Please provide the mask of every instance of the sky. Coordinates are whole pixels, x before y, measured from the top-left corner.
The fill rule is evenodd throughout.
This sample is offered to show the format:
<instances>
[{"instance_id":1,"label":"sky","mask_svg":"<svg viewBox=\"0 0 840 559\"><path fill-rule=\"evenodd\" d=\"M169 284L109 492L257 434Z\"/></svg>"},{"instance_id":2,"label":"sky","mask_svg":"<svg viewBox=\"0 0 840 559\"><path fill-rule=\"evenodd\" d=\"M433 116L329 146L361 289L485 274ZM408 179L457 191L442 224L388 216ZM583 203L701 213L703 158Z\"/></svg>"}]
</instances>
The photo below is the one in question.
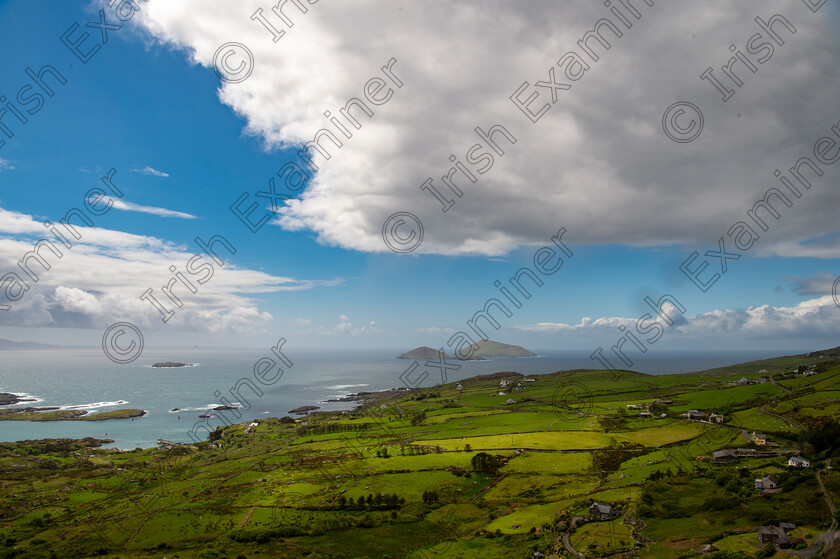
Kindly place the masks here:
<instances>
[{"instance_id":1,"label":"sky","mask_svg":"<svg viewBox=\"0 0 840 559\"><path fill-rule=\"evenodd\" d=\"M281 337L300 348L453 348L458 332L538 349L607 350L624 336L625 351L757 349L807 350L838 346L840 249L836 160L840 143L840 17L833 1L583 2L301 0L286 3L280 15L258 1L53 2L13 0L0 3L0 97L0 277L0 338L64 345L98 346L111 324L130 323L142 332L146 346L268 347ZM36 245L49 270L30 256Z\"/></svg>"}]
</instances>

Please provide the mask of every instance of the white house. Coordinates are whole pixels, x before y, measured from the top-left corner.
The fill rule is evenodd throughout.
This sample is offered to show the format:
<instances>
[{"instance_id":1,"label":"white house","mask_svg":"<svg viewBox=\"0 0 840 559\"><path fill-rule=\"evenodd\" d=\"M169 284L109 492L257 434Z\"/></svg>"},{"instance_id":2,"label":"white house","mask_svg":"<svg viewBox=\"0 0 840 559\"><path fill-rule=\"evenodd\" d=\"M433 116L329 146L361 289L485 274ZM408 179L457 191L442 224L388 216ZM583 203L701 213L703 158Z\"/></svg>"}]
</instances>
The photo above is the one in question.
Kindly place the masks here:
<instances>
[{"instance_id":1,"label":"white house","mask_svg":"<svg viewBox=\"0 0 840 559\"><path fill-rule=\"evenodd\" d=\"M793 456L788 461L788 465L796 467L802 467L806 468L810 466L810 462L806 459L805 459L800 456Z\"/></svg>"}]
</instances>

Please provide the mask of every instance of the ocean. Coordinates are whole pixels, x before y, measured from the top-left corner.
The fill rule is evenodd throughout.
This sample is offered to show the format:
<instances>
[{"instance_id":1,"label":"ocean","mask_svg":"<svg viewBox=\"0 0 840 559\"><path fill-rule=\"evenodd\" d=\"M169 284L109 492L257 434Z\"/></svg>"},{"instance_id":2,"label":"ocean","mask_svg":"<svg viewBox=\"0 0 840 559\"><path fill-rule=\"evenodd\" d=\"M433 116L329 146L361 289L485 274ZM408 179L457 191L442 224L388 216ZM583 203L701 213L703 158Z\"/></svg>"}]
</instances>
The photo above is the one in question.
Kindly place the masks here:
<instances>
[{"instance_id":1,"label":"ocean","mask_svg":"<svg viewBox=\"0 0 840 559\"><path fill-rule=\"evenodd\" d=\"M95 413L125 408L140 408L149 413L141 418L101 421L58 421L50 422L0 421L0 441L6 442L30 439L95 437L114 439L114 443L104 446L124 449L155 447L158 439L180 442L193 442L188 433L203 413L223 403L213 393L218 392L240 408L241 417L237 419L225 412L234 422L289 415L289 410L306 405L315 405L324 410L350 409L354 403L325 403L361 391L377 391L404 386L400 377L412 361L395 359L399 350L283 350L293 364L274 385L262 386L263 396L257 396L247 388L241 390L243 402L229 393L241 377L253 378L254 363L270 354L267 350L217 349L192 348L188 349L146 349L140 358L131 364L119 365L106 359L100 349L68 349L41 351L0 351L0 392L22 394L37 400L18 404L13 407L42 406L82 409ZM515 371L525 374L541 374L576 368L593 368L587 353L570 351L541 351L537 357L458 362L459 370L448 372L447 382L500 371ZM635 362L633 369L652 374L683 373L776 356L767 352L664 352ZM174 361L195 364L185 368L152 368L152 363ZM428 368L430 374L421 385L430 386L441 381L439 369ZM210 419L210 426L221 425L220 419ZM420 370L411 373L410 379L417 379ZM204 439L204 429L196 431Z\"/></svg>"}]
</instances>

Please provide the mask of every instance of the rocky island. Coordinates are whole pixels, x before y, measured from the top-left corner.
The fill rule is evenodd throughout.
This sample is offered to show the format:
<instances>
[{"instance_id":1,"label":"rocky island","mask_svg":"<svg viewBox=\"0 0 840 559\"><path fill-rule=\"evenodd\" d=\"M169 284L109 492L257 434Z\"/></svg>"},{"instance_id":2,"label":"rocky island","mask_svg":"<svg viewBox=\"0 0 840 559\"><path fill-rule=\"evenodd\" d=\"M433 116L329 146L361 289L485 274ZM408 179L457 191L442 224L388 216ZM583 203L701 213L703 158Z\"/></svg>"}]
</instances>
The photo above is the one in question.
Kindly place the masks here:
<instances>
[{"instance_id":1,"label":"rocky island","mask_svg":"<svg viewBox=\"0 0 840 559\"><path fill-rule=\"evenodd\" d=\"M300 415L307 414L308 412L320 409L320 406L302 406L289 411L288 413L292 413Z\"/></svg>"},{"instance_id":2,"label":"rocky island","mask_svg":"<svg viewBox=\"0 0 840 559\"><path fill-rule=\"evenodd\" d=\"M189 367L193 366L192 364L177 362L160 362L152 365L152 368L178 368Z\"/></svg>"},{"instance_id":3,"label":"rocky island","mask_svg":"<svg viewBox=\"0 0 840 559\"><path fill-rule=\"evenodd\" d=\"M145 416L147 412L140 409L124 409L98 413L93 413L83 410L62 410L56 407L28 407L24 408L0 410L0 421L6 420L21 421L65 421L72 420L95 421L103 421L113 419L123 419Z\"/></svg>"},{"instance_id":4,"label":"rocky island","mask_svg":"<svg viewBox=\"0 0 840 559\"><path fill-rule=\"evenodd\" d=\"M469 346L472 354L469 360L482 360L490 358L505 357L533 357L537 355L520 346L497 342L490 340L485 340ZM422 346L397 356L397 359L409 359L416 360L433 359L435 360L440 359L440 351L426 346ZM444 358L450 360L456 360L457 358L449 355L444 352Z\"/></svg>"},{"instance_id":5,"label":"rocky island","mask_svg":"<svg viewBox=\"0 0 840 559\"><path fill-rule=\"evenodd\" d=\"M0 405L13 405L21 402L36 401L32 398L24 398L23 396L10 393L0 393Z\"/></svg>"}]
</instances>

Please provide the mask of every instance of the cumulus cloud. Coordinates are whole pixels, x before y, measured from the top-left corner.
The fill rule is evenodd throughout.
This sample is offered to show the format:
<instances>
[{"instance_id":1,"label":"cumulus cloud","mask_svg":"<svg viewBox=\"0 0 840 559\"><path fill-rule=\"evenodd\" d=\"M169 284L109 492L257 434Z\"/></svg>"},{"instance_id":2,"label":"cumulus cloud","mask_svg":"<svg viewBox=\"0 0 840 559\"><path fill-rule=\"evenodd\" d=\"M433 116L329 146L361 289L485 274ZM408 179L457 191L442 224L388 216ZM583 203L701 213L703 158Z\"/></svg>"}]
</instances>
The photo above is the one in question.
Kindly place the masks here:
<instances>
[{"instance_id":1,"label":"cumulus cloud","mask_svg":"<svg viewBox=\"0 0 840 559\"><path fill-rule=\"evenodd\" d=\"M665 329L669 337L697 338L778 339L793 339L825 336L827 332L836 332L840 327L840 312L830 294L822 297L806 300L793 307L777 307L766 305L737 309L715 310L685 317L673 305L665 304L664 310L675 324L668 326L661 317L658 321ZM577 324L555 323L544 323L514 326L518 330L529 332L555 333L561 336L583 333L598 337L611 331L615 337L620 336L619 326L624 325L631 331L639 318L615 317L604 317L596 319L585 317Z\"/></svg>"},{"instance_id":2,"label":"cumulus cloud","mask_svg":"<svg viewBox=\"0 0 840 559\"><path fill-rule=\"evenodd\" d=\"M168 173L155 169L149 166L145 166L142 168L134 168L130 170L133 172L153 176L159 177L166 178L170 176Z\"/></svg>"},{"instance_id":3,"label":"cumulus cloud","mask_svg":"<svg viewBox=\"0 0 840 559\"><path fill-rule=\"evenodd\" d=\"M533 85L546 79L561 55L580 50L576 42L602 18L619 21L601 2L510 1L393 3L386 0L307 4L307 14L288 2L284 13L295 25L287 27L268 9L263 12L285 35L278 41L250 15L265 4L259 1L186 0L151 3L142 9L140 23L153 38L188 53L192 61L210 67L218 47L234 38L250 47L256 64L246 82L220 84L219 99L246 120L246 133L262 136L268 148L299 146L330 125L324 111L337 115L350 98L362 97L367 79L384 76L380 68L394 57L393 71L402 83L385 106L371 106L373 117L357 114L361 125L339 150L326 142L332 158L314 157L319 170L299 198L287 201L276 222L283 228L312 230L321 242L363 251L385 251L380 228L387 217L397 211L413 211L423 222L426 236L418 252L499 256L519 245L542 243L562 225L569 230L569 242L638 244L713 243L777 182L771 172L789 167L840 119L833 96L840 83L837 43L828 5L815 15L804 4L770 0L646 3L636 2L640 15L619 39L604 31L611 45L570 90L557 92L557 103L534 125L508 99L525 80L539 96L531 110L551 102L551 91ZM825 176L776 222L757 250L798 257L809 239L835 229L836 192L829 193ZM729 60L731 43L741 48L759 29L753 18L783 14L797 29L754 74L741 68L744 84L725 105L718 91L698 77L708 66L719 68ZM470 147L479 142L475 127L486 130L500 123L517 139L514 146L497 136L505 156L495 155L493 167L474 183L456 176L464 197L452 195L440 179L451 168L450 155L463 162ZM660 129L664 109L682 98L698 103L706 115L703 135L689 145L669 141ZM429 177L456 202L448 211L420 186ZM815 258L839 256L837 241L808 249Z\"/></svg>"},{"instance_id":4,"label":"cumulus cloud","mask_svg":"<svg viewBox=\"0 0 840 559\"><path fill-rule=\"evenodd\" d=\"M300 326L310 326L312 327L299 332L304 335L335 336L357 336L365 334L382 334L385 332L378 327L375 321L369 321L367 325L359 327L354 326L347 315L340 315L338 323L333 325L313 325L312 321L308 319L297 319L293 322Z\"/></svg>"},{"instance_id":5,"label":"cumulus cloud","mask_svg":"<svg viewBox=\"0 0 840 559\"><path fill-rule=\"evenodd\" d=\"M100 328L119 320L129 320L143 327L192 332L258 332L273 319L272 315L259 309L258 294L301 290L338 285L342 280L299 279L274 275L239 267L226 261L223 267L215 264L212 276L197 287L195 294L176 284L173 290L182 301L184 307L178 308L161 293L161 287L168 284L173 275L169 268L174 265L178 271L196 281L186 270L187 261L202 251L196 246L181 246L158 238L93 227L77 227L81 239L68 248L53 240L54 254L46 244L37 252L50 267L46 269L33 258L27 259L27 267L39 280L33 280L17 265L40 239L53 239L41 222L28 215L0 208L0 277L14 273L30 287L18 301L9 301L10 283L4 280L0 287L0 304L10 304L12 309L0 312L0 323L18 326L50 326L76 328ZM139 297L150 287L157 297L176 310L174 317L164 324L160 313ZM206 256L202 263L211 262Z\"/></svg>"},{"instance_id":6,"label":"cumulus cloud","mask_svg":"<svg viewBox=\"0 0 840 559\"><path fill-rule=\"evenodd\" d=\"M8 160L0 157L0 173L1 173L8 170L14 170L15 168L13 164Z\"/></svg>"}]
</instances>

